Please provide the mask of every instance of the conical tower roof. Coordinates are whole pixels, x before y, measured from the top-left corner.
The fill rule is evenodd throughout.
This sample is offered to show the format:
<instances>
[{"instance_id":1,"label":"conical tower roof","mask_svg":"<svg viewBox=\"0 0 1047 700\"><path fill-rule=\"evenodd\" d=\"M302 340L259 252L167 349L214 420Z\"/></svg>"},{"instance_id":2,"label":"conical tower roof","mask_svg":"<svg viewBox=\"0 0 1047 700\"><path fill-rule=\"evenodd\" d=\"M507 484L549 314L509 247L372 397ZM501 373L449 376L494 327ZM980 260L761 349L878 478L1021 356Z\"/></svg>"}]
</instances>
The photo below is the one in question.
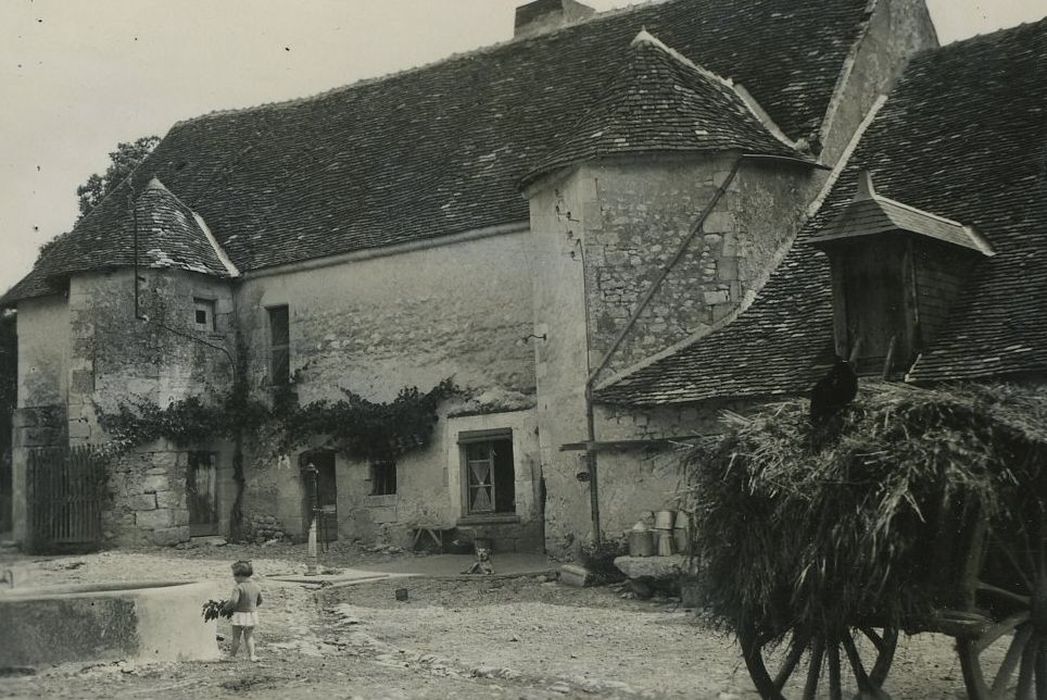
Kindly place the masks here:
<instances>
[{"instance_id":1,"label":"conical tower roof","mask_svg":"<svg viewBox=\"0 0 1047 700\"><path fill-rule=\"evenodd\" d=\"M537 167L524 178L525 185L553 169L596 158L633 153L667 151L692 152L716 152L733 151L813 162L793 145L732 82L691 62L644 30L639 33L628 48L630 56L622 70L611 80L599 99L581 117L566 139Z\"/></svg>"}]
</instances>

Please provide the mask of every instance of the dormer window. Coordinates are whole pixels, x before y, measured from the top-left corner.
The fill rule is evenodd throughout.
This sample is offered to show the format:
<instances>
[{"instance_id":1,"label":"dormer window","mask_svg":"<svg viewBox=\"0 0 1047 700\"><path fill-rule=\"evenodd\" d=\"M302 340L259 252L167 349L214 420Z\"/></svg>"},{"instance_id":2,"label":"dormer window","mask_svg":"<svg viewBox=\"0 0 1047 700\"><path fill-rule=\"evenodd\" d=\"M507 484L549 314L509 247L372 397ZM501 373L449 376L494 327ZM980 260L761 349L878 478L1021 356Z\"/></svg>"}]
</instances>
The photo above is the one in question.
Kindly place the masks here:
<instances>
[{"instance_id":1,"label":"dormer window","mask_svg":"<svg viewBox=\"0 0 1047 700\"><path fill-rule=\"evenodd\" d=\"M835 339L837 355L853 359L858 374L881 374L886 377L907 370L920 352L930 344L943 325L969 271L982 257L994 255L990 246L973 228L878 195L868 172L860 174L857 194L841 215L809 242L827 253L832 269Z\"/></svg>"}]
</instances>

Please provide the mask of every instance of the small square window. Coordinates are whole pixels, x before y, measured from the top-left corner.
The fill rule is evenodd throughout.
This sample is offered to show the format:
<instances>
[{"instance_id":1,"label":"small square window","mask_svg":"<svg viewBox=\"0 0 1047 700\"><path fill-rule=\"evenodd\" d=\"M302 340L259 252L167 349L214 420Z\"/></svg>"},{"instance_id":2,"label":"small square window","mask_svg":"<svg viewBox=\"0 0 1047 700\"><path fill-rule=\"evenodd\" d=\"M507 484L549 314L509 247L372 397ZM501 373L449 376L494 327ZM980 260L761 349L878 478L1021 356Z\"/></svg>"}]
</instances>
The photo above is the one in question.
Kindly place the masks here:
<instances>
[{"instance_id":1,"label":"small square window","mask_svg":"<svg viewBox=\"0 0 1047 700\"><path fill-rule=\"evenodd\" d=\"M215 330L215 304L214 300L210 300L198 298L194 300L194 327L198 330L212 332Z\"/></svg>"},{"instance_id":2,"label":"small square window","mask_svg":"<svg viewBox=\"0 0 1047 700\"><path fill-rule=\"evenodd\" d=\"M371 472L372 490L371 495L391 495L395 494L397 489L396 476L396 461L386 460L371 462Z\"/></svg>"}]
</instances>

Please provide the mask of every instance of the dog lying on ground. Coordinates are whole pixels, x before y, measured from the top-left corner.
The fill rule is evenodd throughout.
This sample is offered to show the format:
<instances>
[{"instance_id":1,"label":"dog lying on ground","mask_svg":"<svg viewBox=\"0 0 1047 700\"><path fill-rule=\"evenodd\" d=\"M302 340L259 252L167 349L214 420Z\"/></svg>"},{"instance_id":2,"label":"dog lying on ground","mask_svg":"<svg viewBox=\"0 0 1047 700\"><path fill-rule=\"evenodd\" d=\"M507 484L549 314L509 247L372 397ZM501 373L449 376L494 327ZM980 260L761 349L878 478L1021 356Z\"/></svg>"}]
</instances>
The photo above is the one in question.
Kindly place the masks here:
<instances>
[{"instance_id":1,"label":"dog lying on ground","mask_svg":"<svg viewBox=\"0 0 1047 700\"><path fill-rule=\"evenodd\" d=\"M489 548L481 547L476 547L476 561L462 574L476 574L491 575L495 573L490 557L490 552Z\"/></svg>"}]
</instances>

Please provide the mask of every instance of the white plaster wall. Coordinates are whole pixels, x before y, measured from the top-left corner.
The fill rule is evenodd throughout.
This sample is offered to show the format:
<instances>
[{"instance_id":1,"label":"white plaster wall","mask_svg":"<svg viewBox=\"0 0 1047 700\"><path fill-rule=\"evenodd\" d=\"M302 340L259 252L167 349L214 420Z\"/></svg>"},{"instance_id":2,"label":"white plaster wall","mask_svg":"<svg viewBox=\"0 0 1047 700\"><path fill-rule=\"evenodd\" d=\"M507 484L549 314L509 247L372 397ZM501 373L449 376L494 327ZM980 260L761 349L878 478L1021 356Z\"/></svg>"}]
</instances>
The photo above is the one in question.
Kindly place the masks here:
<instances>
[{"instance_id":1,"label":"white plaster wall","mask_svg":"<svg viewBox=\"0 0 1047 700\"><path fill-rule=\"evenodd\" d=\"M525 337L532 331L530 236L522 231L303 271L290 271L245 280L238 296L239 315L255 385L268 385L268 324L266 307L287 304L290 312L291 369L300 371L299 397L304 404L321 398L340 399L345 388L372 400L391 401L403 386L417 386L424 391L451 375L460 386L480 389L501 388L530 394L534 387L533 353Z\"/></svg>"},{"instance_id":2,"label":"white plaster wall","mask_svg":"<svg viewBox=\"0 0 1047 700\"><path fill-rule=\"evenodd\" d=\"M70 325L67 300L62 296L58 295L24 300L18 303L17 329L19 354L18 365L18 408L43 406L64 403L68 392L68 365L70 350Z\"/></svg>"}]
</instances>

